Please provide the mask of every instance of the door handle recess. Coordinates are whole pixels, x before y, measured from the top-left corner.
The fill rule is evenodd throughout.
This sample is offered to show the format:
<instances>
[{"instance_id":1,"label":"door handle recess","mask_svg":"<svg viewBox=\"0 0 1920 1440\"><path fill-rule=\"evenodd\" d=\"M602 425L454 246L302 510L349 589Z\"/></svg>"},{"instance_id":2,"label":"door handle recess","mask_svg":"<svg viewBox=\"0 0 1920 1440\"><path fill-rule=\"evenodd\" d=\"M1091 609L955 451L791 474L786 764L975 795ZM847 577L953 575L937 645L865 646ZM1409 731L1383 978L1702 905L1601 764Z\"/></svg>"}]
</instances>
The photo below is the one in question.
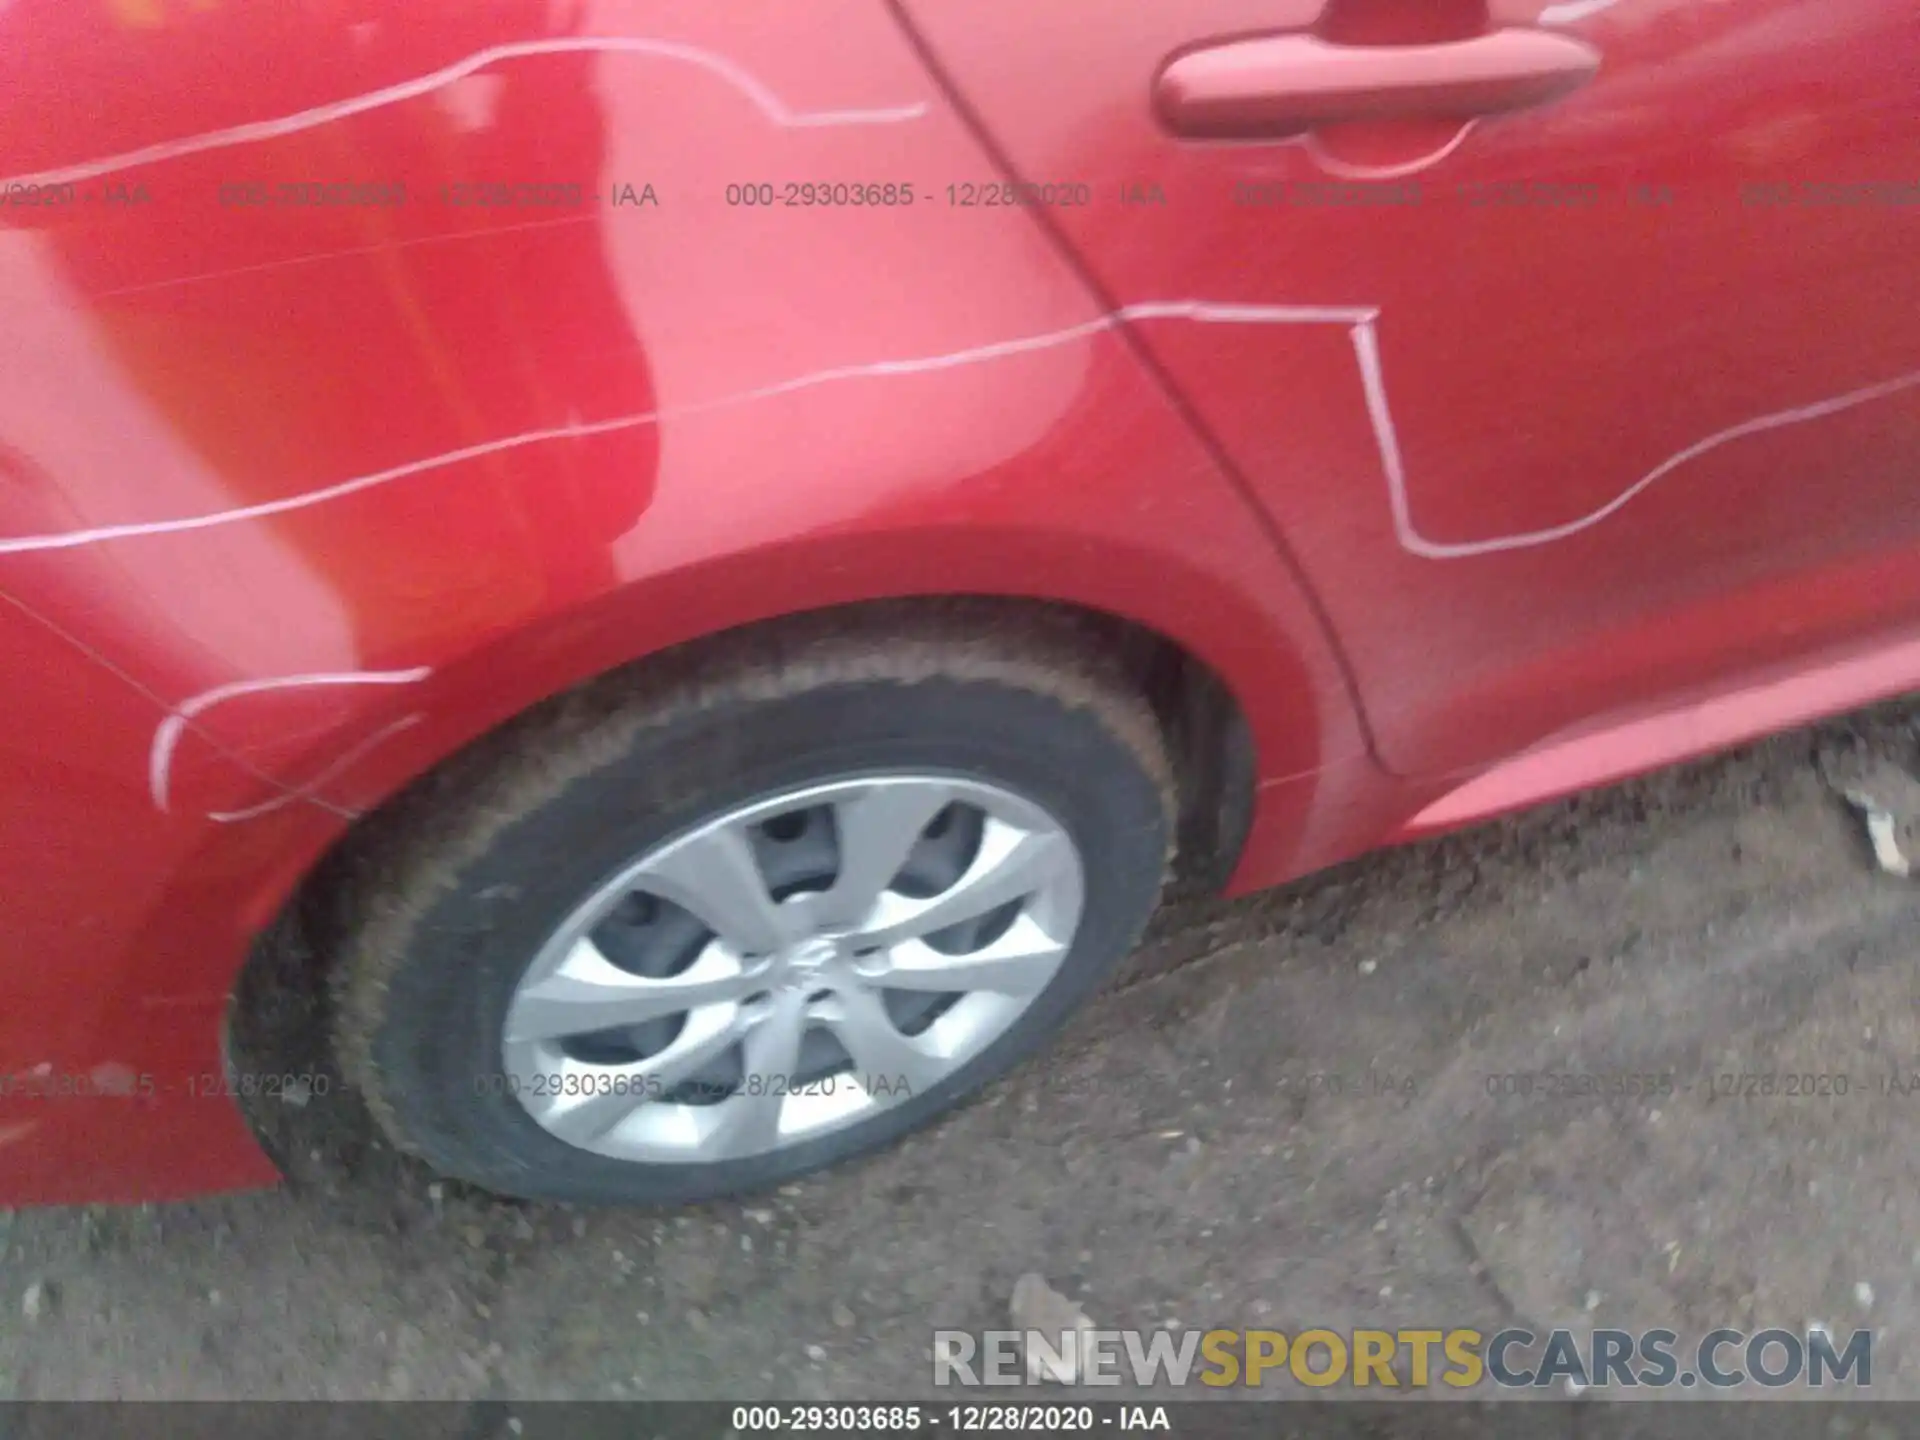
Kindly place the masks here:
<instances>
[{"instance_id":1,"label":"door handle recess","mask_svg":"<svg viewBox=\"0 0 1920 1440\"><path fill-rule=\"evenodd\" d=\"M1601 53L1574 37L1525 28L1510 28L1454 42L1400 46L1341 46L1305 32L1229 42L1184 53L1164 67L1155 85L1155 103L1166 126L1176 134L1198 138L1284 138L1327 124L1380 119L1463 119L1538 105L1578 88L1598 71Z\"/></svg>"}]
</instances>

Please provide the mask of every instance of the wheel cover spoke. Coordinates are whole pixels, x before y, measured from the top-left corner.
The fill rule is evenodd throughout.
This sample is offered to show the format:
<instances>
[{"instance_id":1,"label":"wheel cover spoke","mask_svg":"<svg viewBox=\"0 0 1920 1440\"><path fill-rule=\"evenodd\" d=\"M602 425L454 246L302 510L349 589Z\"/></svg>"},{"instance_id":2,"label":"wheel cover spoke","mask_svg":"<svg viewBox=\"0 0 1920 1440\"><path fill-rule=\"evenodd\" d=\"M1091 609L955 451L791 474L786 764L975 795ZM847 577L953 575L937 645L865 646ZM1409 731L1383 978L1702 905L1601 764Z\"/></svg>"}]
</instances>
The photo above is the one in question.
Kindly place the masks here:
<instances>
[{"instance_id":1,"label":"wheel cover spoke","mask_svg":"<svg viewBox=\"0 0 1920 1440\"><path fill-rule=\"evenodd\" d=\"M635 877L648 890L684 907L742 954L767 954L805 935L803 917L774 903L743 827L724 823L670 847Z\"/></svg>"},{"instance_id":2,"label":"wheel cover spoke","mask_svg":"<svg viewBox=\"0 0 1920 1440\"><path fill-rule=\"evenodd\" d=\"M1071 844L1059 830L1036 833L989 819L975 862L949 889L929 899L918 900L891 893L883 897L872 922L857 933L863 943L885 946L981 917L1046 886L1073 857Z\"/></svg>"},{"instance_id":3,"label":"wheel cover spoke","mask_svg":"<svg viewBox=\"0 0 1920 1440\"><path fill-rule=\"evenodd\" d=\"M949 1068L943 1058L917 1038L903 1034L895 1025L877 994L863 989L840 996L838 1009L828 1025L852 1058L855 1077L864 1089L906 1097L932 1087Z\"/></svg>"},{"instance_id":4,"label":"wheel cover spoke","mask_svg":"<svg viewBox=\"0 0 1920 1440\"><path fill-rule=\"evenodd\" d=\"M666 1050L641 1062L609 1066L564 1060L556 1070L548 1072L547 1093L528 1105L536 1119L561 1138L582 1146L599 1139L644 1104L687 1080L706 1064L725 1054L737 1041L737 1027L731 1017L716 1016L705 1024L691 1024Z\"/></svg>"},{"instance_id":5,"label":"wheel cover spoke","mask_svg":"<svg viewBox=\"0 0 1920 1440\"><path fill-rule=\"evenodd\" d=\"M634 1025L685 1012L697 1006L737 1000L748 994L755 983L738 962L712 946L689 971L677 976L656 979L633 975L614 966L588 937L580 939L555 974L523 987L513 1001L506 1023L506 1040L547 1040L602 1029Z\"/></svg>"},{"instance_id":6,"label":"wheel cover spoke","mask_svg":"<svg viewBox=\"0 0 1920 1440\"><path fill-rule=\"evenodd\" d=\"M950 801L952 790L938 783L880 782L840 803L836 810L841 849L841 872L830 889L815 902L821 923L854 926L865 921L880 901L884 889L897 875L922 831Z\"/></svg>"},{"instance_id":7,"label":"wheel cover spoke","mask_svg":"<svg viewBox=\"0 0 1920 1440\"><path fill-rule=\"evenodd\" d=\"M954 775L903 773L835 780L780 793L736 807L642 856L580 903L535 956L506 1008L501 1054L516 1097L535 1122L564 1143L624 1161L685 1164L737 1160L817 1138L940 1085L986 1049L1047 989L1069 952L1084 909L1084 875L1078 852L1062 825L1034 803L997 786ZM833 845L812 817L831 811ZM653 901L622 911L636 894Z\"/></svg>"},{"instance_id":8,"label":"wheel cover spoke","mask_svg":"<svg viewBox=\"0 0 1920 1440\"><path fill-rule=\"evenodd\" d=\"M1025 915L1005 935L980 950L955 955L938 951L918 940L908 940L890 949L885 967L874 972L874 983L883 988L935 993L985 990L1008 995L1033 996L1047 985L1067 948Z\"/></svg>"},{"instance_id":9,"label":"wheel cover spoke","mask_svg":"<svg viewBox=\"0 0 1920 1440\"><path fill-rule=\"evenodd\" d=\"M779 1142L781 1117L798 1068L806 1020L806 999L799 991L789 990L774 994L769 1012L752 1028L743 1046L743 1076L738 1094L719 1108L723 1113L703 1147L714 1158L753 1154L772 1148Z\"/></svg>"}]
</instances>

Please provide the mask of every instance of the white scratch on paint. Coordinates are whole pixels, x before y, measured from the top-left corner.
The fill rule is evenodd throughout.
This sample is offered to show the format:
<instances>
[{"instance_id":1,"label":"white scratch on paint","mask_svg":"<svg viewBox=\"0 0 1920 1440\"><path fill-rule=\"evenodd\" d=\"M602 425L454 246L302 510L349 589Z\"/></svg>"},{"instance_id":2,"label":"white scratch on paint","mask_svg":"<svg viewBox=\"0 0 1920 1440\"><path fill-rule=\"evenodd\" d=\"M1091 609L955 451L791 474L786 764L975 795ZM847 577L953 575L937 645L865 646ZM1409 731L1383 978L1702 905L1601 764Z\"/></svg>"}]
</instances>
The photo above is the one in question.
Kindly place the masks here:
<instances>
[{"instance_id":1,"label":"white scratch on paint","mask_svg":"<svg viewBox=\"0 0 1920 1440\"><path fill-rule=\"evenodd\" d=\"M1538 24L1550 26L1565 26L1612 8L1619 0L1561 0L1561 3L1550 4L1539 13Z\"/></svg>"},{"instance_id":2,"label":"white scratch on paint","mask_svg":"<svg viewBox=\"0 0 1920 1440\"><path fill-rule=\"evenodd\" d=\"M1201 323L1313 324L1337 323L1352 325L1367 324L1378 318L1379 310L1373 307L1276 305L1197 301L1145 302L1122 307L1112 318L1123 321L1163 319L1184 319Z\"/></svg>"},{"instance_id":3,"label":"white scratch on paint","mask_svg":"<svg viewBox=\"0 0 1920 1440\"><path fill-rule=\"evenodd\" d=\"M251 819L280 809L299 801L320 798L319 793L323 787L388 738L416 725L426 717L416 712L384 726L345 751L306 782L252 806L237 810L209 812L208 818L219 823L231 823Z\"/></svg>"},{"instance_id":4,"label":"white scratch on paint","mask_svg":"<svg viewBox=\"0 0 1920 1440\"><path fill-rule=\"evenodd\" d=\"M1415 519L1376 328L1381 311L1369 306L1279 305L1191 300L1136 303L1073 326L936 355L833 367L761 387L687 405L529 431L429 456L318 489L248 506L168 520L112 525L52 534L0 538L0 555L59 550L99 543L192 531L293 512L478 458L557 440L587 438L720 410L846 381L930 373L1056 348L1129 323L1174 320L1206 324L1339 325L1348 328L1383 473L1397 542L1410 554L1433 560L1459 559L1554 543L1604 522L1670 473L1717 448L1745 437L1830 416L1920 386L1920 370L1799 407L1769 413L1719 431L1668 458L1597 509L1557 526L1471 541L1440 542L1422 536Z\"/></svg>"},{"instance_id":5,"label":"white scratch on paint","mask_svg":"<svg viewBox=\"0 0 1920 1440\"><path fill-rule=\"evenodd\" d=\"M1447 159L1464 145L1478 124L1477 118L1465 121L1455 136L1430 154L1413 160L1391 165L1369 165L1341 160L1327 153L1320 137L1310 132L1295 141L1323 171L1343 178L1380 181L1407 177L1427 170Z\"/></svg>"},{"instance_id":6,"label":"white scratch on paint","mask_svg":"<svg viewBox=\"0 0 1920 1440\"><path fill-rule=\"evenodd\" d=\"M196 694L173 708L156 729L149 755L149 791L156 808L165 814L168 810L171 760L189 721L214 706L242 696L287 689L324 686L409 684L424 680L432 673L430 666L398 671L334 672L275 677L233 682Z\"/></svg>"},{"instance_id":7,"label":"white scratch on paint","mask_svg":"<svg viewBox=\"0 0 1920 1440\"><path fill-rule=\"evenodd\" d=\"M1364 396L1389 494L1389 506L1397 537L1402 548L1411 549L1410 540L1418 538L1412 522L1397 431L1390 408L1376 332L1372 322L1352 326L1350 335L1361 377Z\"/></svg>"},{"instance_id":8,"label":"white scratch on paint","mask_svg":"<svg viewBox=\"0 0 1920 1440\"><path fill-rule=\"evenodd\" d=\"M1361 323L1377 312L1359 307L1268 306L1186 301L1142 304L1058 330L932 356L833 367L747 391L682 406L527 431L418 459L311 491L246 506L169 520L121 524L43 535L0 538L0 555L69 549L97 543L186 532L274 516L325 503L459 463L556 440L590 438L773 398L843 381L935 372L1058 347L1113 328L1123 320L1179 318L1201 323Z\"/></svg>"},{"instance_id":9,"label":"white scratch on paint","mask_svg":"<svg viewBox=\"0 0 1920 1440\"><path fill-rule=\"evenodd\" d=\"M640 55L692 64L718 77L745 96L774 124L786 128L821 128L897 123L922 118L930 108L925 102L883 107L809 111L794 109L761 80L729 57L692 44L640 37L595 36L511 42L488 47L436 71L383 88L283 116L148 145L138 149L37 173L0 179L0 186L65 184L92 179L131 167L277 138L329 124L360 113L428 95L499 62L532 56L591 52Z\"/></svg>"},{"instance_id":10,"label":"white scratch on paint","mask_svg":"<svg viewBox=\"0 0 1920 1440\"><path fill-rule=\"evenodd\" d=\"M1474 541L1452 542L1431 541L1420 534L1412 517L1407 485L1372 326L1356 326L1353 339L1361 364L1368 405L1390 493L1390 503L1398 541L1407 552L1433 560L1468 558L1549 544L1572 537L1608 520L1661 480L1692 461L1739 439L1832 416L1920 386L1920 371L1914 371L1814 403L1762 415L1717 432L1671 456L1597 509L1560 525Z\"/></svg>"}]
</instances>

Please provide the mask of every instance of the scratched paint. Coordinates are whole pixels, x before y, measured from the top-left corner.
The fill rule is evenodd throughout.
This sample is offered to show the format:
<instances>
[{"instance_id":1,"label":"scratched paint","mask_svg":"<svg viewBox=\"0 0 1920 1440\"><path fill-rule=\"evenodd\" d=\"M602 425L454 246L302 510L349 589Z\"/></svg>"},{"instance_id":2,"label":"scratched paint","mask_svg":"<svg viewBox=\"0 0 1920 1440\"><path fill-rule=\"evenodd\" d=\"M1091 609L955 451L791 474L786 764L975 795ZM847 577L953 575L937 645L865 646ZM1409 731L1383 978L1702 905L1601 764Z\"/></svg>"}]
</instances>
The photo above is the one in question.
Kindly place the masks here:
<instances>
[{"instance_id":1,"label":"scratched paint","mask_svg":"<svg viewBox=\"0 0 1920 1440\"><path fill-rule=\"evenodd\" d=\"M242 696L296 688L365 685L391 685L417 683L431 675L431 667L420 667L408 670L322 673L273 677L232 682L201 692L176 705L156 728L149 754L149 791L156 809L168 813L171 763L181 737L191 720L213 707ZM312 787L325 781L317 779L304 789L305 798L312 798Z\"/></svg>"},{"instance_id":2,"label":"scratched paint","mask_svg":"<svg viewBox=\"0 0 1920 1440\"><path fill-rule=\"evenodd\" d=\"M1920 386L1920 370L1807 404L1762 415L1714 433L1674 454L1594 510L1552 527L1456 542L1433 541L1421 534L1415 518L1377 332L1378 308L1363 306L1271 305L1191 300L1142 302L1064 328L935 355L832 367L756 388L690 404L529 431L444 452L309 491L253 505L160 521L103 526L51 534L0 539L0 555L49 551L192 531L284 514L488 456L557 440L590 437L713 412L831 384L936 372L1062 347L1130 323L1177 321L1200 324L1342 325L1348 328L1378 452L1397 543L1407 553L1429 560L1456 560L1534 547L1570 538L1611 518L1658 482L1690 462L1739 439L1828 417Z\"/></svg>"},{"instance_id":3,"label":"scratched paint","mask_svg":"<svg viewBox=\"0 0 1920 1440\"><path fill-rule=\"evenodd\" d=\"M426 716L416 711L382 727L344 751L306 782L285 789L283 793L239 810L209 812L207 818L219 823L231 823L253 819L301 801L321 801L324 787L389 738L420 723ZM343 811L345 818L358 818L357 812Z\"/></svg>"},{"instance_id":4,"label":"scratched paint","mask_svg":"<svg viewBox=\"0 0 1920 1440\"><path fill-rule=\"evenodd\" d=\"M1429 170L1454 154L1466 143L1478 124L1477 119L1464 122L1455 135L1428 155L1397 164L1370 165L1345 161L1328 153L1320 137L1311 132L1289 143L1297 144L1317 166L1327 173L1346 179L1381 181L1403 178Z\"/></svg>"},{"instance_id":5,"label":"scratched paint","mask_svg":"<svg viewBox=\"0 0 1920 1440\"><path fill-rule=\"evenodd\" d=\"M603 37L567 37L504 43L486 48L438 70L397 84L275 118L160 142L134 150L37 173L0 179L0 187L57 185L80 182L133 167L274 139L330 124L361 113L432 94L469 77L488 66L529 56L589 52L637 55L693 65L718 77L748 99L772 124L784 128L826 128L898 123L921 119L930 109L925 102L880 107L797 111L752 73L729 57L693 44L640 37Z\"/></svg>"},{"instance_id":6,"label":"scratched paint","mask_svg":"<svg viewBox=\"0 0 1920 1440\"><path fill-rule=\"evenodd\" d=\"M266 518L310 507L476 459L557 440L586 438L693 416L847 381L936 372L1064 346L1111 329L1126 319L1184 319L1200 323L1358 323L1374 313L1357 307L1270 306L1184 301L1140 304L1065 328L936 355L833 367L749 390L684 405L527 431L447 451L279 499L169 520L104 526L45 535L0 538L0 555L67 549L109 541L152 537Z\"/></svg>"},{"instance_id":7,"label":"scratched paint","mask_svg":"<svg viewBox=\"0 0 1920 1440\"><path fill-rule=\"evenodd\" d=\"M1597 509L1560 525L1479 540L1449 543L1429 540L1420 534L1411 513L1409 496L1371 325L1355 328L1356 351L1360 354L1368 401L1388 485L1398 543L1409 553L1434 561L1467 558L1546 545L1571 537L1607 521L1660 481L1692 461L1737 440L1839 414L1920 386L1919 370L1810 404L1766 414L1720 430L1669 457Z\"/></svg>"}]
</instances>

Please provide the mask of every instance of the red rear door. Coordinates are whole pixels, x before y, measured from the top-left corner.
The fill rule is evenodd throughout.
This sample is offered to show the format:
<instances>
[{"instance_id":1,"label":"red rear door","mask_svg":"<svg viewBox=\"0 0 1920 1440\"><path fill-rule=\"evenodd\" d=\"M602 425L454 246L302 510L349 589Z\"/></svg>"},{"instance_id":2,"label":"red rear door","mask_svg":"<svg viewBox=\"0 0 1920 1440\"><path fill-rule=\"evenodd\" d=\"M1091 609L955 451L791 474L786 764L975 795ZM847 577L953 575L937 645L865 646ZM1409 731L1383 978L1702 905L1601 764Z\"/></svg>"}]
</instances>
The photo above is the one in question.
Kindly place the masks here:
<instances>
[{"instance_id":1,"label":"red rear door","mask_svg":"<svg viewBox=\"0 0 1920 1440\"><path fill-rule=\"evenodd\" d=\"M1197 0L1126 7L1090 0L983 6L975 0L902 0L903 8L1037 203L1250 484L1318 589L1349 652L1386 760L1402 772L1444 770L1510 753L1574 723L1920 620L1920 122L1913 107L1920 41L1909 0L1512 0Z\"/></svg>"}]
</instances>

